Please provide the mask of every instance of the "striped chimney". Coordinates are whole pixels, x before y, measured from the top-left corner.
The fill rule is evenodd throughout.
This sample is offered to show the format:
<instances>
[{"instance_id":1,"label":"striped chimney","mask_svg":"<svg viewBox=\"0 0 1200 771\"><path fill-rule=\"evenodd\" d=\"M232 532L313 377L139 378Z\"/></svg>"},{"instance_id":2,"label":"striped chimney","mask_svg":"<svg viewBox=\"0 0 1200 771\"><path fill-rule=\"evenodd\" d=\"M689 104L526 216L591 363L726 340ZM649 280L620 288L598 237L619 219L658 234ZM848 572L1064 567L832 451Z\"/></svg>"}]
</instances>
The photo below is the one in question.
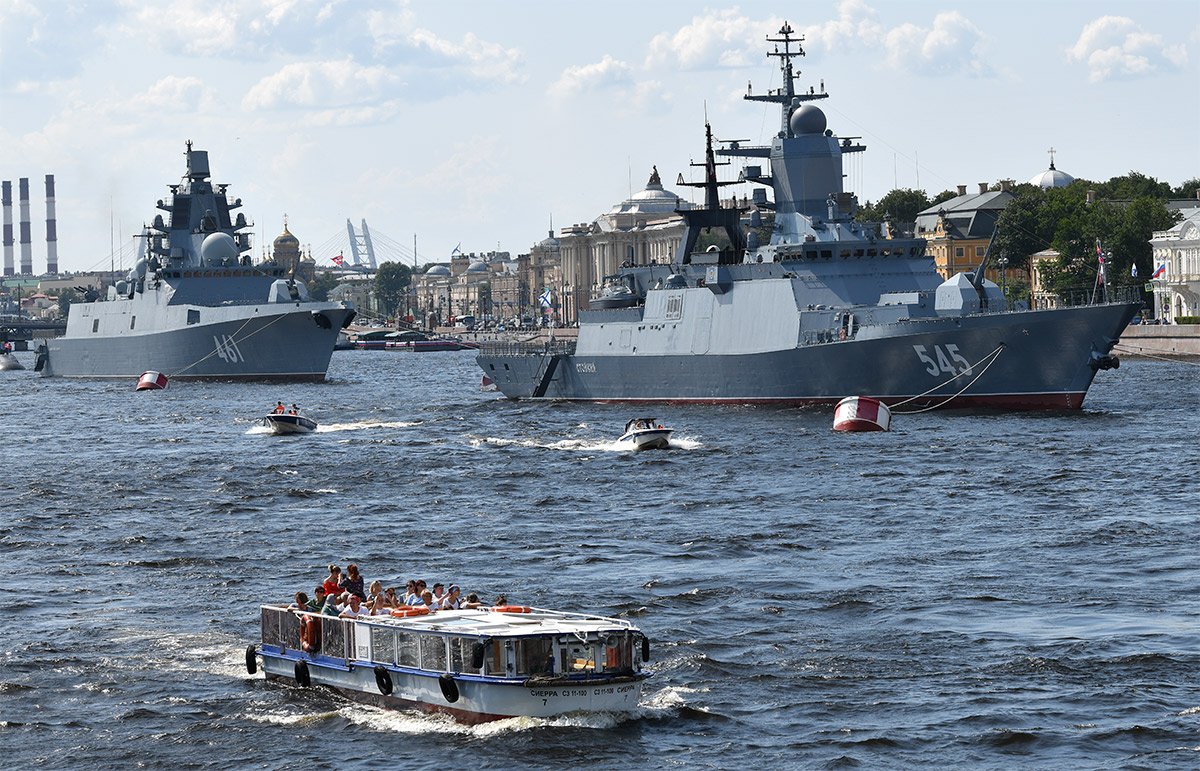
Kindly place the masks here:
<instances>
[{"instance_id":1,"label":"striped chimney","mask_svg":"<svg viewBox=\"0 0 1200 771\"><path fill-rule=\"evenodd\" d=\"M0 202L3 208L3 276L10 276L14 275L14 256L13 247L14 243L12 217L12 182L7 180L0 183Z\"/></svg>"},{"instance_id":2,"label":"striped chimney","mask_svg":"<svg viewBox=\"0 0 1200 771\"><path fill-rule=\"evenodd\" d=\"M20 253L20 271L22 275L33 275L29 189L29 178L19 178Z\"/></svg>"},{"instance_id":3,"label":"striped chimney","mask_svg":"<svg viewBox=\"0 0 1200 771\"><path fill-rule=\"evenodd\" d=\"M57 245L54 182L53 174L47 174L45 178L46 194L46 229L47 251L47 273L54 275L58 273Z\"/></svg>"}]
</instances>

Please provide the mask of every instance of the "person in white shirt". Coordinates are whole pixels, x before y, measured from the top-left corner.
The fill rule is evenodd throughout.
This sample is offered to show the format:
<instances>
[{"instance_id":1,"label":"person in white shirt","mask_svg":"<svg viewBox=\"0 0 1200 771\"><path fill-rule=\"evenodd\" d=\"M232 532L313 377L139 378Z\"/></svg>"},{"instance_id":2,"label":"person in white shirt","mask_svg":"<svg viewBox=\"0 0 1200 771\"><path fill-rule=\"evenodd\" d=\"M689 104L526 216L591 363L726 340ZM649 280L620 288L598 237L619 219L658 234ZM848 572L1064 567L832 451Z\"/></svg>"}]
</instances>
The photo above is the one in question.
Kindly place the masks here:
<instances>
[{"instance_id":1,"label":"person in white shirt","mask_svg":"<svg viewBox=\"0 0 1200 771\"><path fill-rule=\"evenodd\" d=\"M348 594L348 604L339 614L339 618L353 618L371 615L371 611L364 607L356 594Z\"/></svg>"}]
</instances>

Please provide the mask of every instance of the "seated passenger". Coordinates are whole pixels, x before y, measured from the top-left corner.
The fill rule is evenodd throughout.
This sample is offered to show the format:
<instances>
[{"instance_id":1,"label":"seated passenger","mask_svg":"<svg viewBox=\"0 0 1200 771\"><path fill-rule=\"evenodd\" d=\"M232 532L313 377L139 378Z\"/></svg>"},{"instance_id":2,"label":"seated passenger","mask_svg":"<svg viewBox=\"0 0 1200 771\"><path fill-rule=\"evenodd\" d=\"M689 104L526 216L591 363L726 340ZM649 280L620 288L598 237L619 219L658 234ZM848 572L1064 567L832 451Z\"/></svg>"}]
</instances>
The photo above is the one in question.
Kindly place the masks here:
<instances>
[{"instance_id":1,"label":"seated passenger","mask_svg":"<svg viewBox=\"0 0 1200 771\"><path fill-rule=\"evenodd\" d=\"M386 603L386 597L384 593L381 581L375 580L370 584L366 600L367 604L374 610L376 605L383 607Z\"/></svg>"},{"instance_id":2,"label":"seated passenger","mask_svg":"<svg viewBox=\"0 0 1200 771\"><path fill-rule=\"evenodd\" d=\"M438 582L433 585L432 592L434 602L440 607L445 596L445 591L443 583Z\"/></svg>"},{"instance_id":3,"label":"seated passenger","mask_svg":"<svg viewBox=\"0 0 1200 771\"><path fill-rule=\"evenodd\" d=\"M469 593L466 597L466 601L462 603L462 607L468 609L475 609L483 607L483 604L476 593Z\"/></svg>"},{"instance_id":4,"label":"seated passenger","mask_svg":"<svg viewBox=\"0 0 1200 771\"><path fill-rule=\"evenodd\" d=\"M454 609L459 609L462 604L460 600L460 588L457 584L452 584L441 603L441 608L449 610Z\"/></svg>"},{"instance_id":5,"label":"seated passenger","mask_svg":"<svg viewBox=\"0 0 1200 771\"><path fill-rule=\"evenodd\" d=\"M329 574L324 581L323 584L327 595L335 595L340 593L341 569L335 563L328 566Z\"/></svg>"},{"instance_id":6,"label":"seated passenger","mask_svg":"<svg viewBox=\"0 0 1200 771\"><path fill-rule=\"evenodd\" d=\"M287 606L289 610L307 611L309 600L306 594L302 590L295 593L293 604Z\"/></svg>"},{"instance_id":7,"label":"seated passenger","mask_svg":"<svg viewBox=\"0 0 1200 771\"><path fill-rule=\"evenodd\" d=\"M439 609L433 598L432 591L426 590L422 593L421 604L429 609L431 612Z\"/></svg>"},{"instance_id":8,"label":"seated passenger","mask_svg":"<svg viewBox=\"0 0 1200 771\"><path fill-rule=\"evenodd\" d=\"M339 595L336 593L327 594L325 603L322 608L321 614L331 616L339 616L343 608L339 601Z\"/></svg>"},{"instance_id":9,"label":"seated passenger","mask_svg":"<svg viewBox=\"0 0 1200 771\"><path fill-rule=\"evenodd\" d=\"M506 594L499 594L493 603L493 607L507 606L508 602Z\"/></svg>"},{"instance_id":10,"label":"seated passenger","mask_svg":"<svg viewBox=\"0 0 1200 771\"><path fill-rule=\"evenodd\" d=\"M424 594L426 591L426 582L423 580L416 580L414 584L413 590L409 597L407 604L415 606L424 605Z\"/></svg>"},{"instance_id":11,"label":"seated passenger","mask_svg":"<svg viewBox=\"0 0 1200 771\"><path fill-rule=\"evenodd\" d=\"M326 598L326 593L323 585L317 585L314 590L314 596L307 602L307 611L315 613L320 613Z\"/></svg>"},{"instance_id":12,"label":"seated passenger","mask_svg":"<svg viewBox=\"0 0 1200 771\"><path fill-rule=\"evenodd\" d=\"M285 409L283 404L280 400L272 410L272 414L283 414Z\"/></svg>"},{"instance_id":13,"label":"seated passenger","mask_svg":"<svg viewBox=\"0 0 1200 771\"><path fill-rule=\"evenodd\" d=\"M338 614L340 618L353 618L361 616L368 616L372 614L366 607L362 605L358 596L354 594L348 594L348 603L344 609Z\"/></svg>"}]
</instances>

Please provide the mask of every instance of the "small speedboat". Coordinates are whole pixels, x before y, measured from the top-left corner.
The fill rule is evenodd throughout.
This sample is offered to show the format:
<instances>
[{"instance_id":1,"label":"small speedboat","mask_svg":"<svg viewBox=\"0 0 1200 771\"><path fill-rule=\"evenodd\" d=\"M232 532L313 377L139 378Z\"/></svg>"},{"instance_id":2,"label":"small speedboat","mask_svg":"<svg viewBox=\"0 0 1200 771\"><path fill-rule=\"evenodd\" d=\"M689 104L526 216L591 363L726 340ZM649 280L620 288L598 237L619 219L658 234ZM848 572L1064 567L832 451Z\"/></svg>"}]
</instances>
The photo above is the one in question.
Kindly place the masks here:
<instances>
[{"instance_id":1,"label":"small speedboat","mask_svg":"<svg viewBox=\"0 0 1200 771\"><path fill-rule=\"evenodd\" d=\"M316 421L304 415L297 413L270 413L262 418L263 424L272 430L273 434L302 434L314 432L318 425Z\"/></svg>"},{"instance_id":2,"label":"small speedboat","mask_svg":"<svg viewBox=\"0 0 1200 771\"><path fill-rule=\"evenodd\" d=\"M655 449L667 449L670 445L670 439L673 429L667 428L660 424L653 418L635 418L628 422L622 435L618 441L632 444L634 450Z\"/></svg>"}]
</instances>

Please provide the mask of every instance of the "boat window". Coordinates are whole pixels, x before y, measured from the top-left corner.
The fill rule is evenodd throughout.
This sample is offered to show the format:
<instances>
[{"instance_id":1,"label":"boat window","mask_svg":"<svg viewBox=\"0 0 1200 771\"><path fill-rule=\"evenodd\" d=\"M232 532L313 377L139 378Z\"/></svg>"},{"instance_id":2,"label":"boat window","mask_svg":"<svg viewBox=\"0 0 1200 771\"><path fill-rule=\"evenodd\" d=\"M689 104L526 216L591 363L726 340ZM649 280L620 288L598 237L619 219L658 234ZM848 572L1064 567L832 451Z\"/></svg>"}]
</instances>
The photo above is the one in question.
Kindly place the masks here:
<instances>
[{"instance_id":1,"label":"boat window","mask_svg":"<svg viewBox=\"0 0 1200 771\"><path fill-rule=\"evenodd\" d=\"M471 658L471 650L475 641L473 639L459 638L450 638L449 643L449 662L448 671L455 672L460 672L464 671L464 662L469 663Z\"/></svg>"},{"instance_id":2,"label":"boat window","mask_svg":"<svg viewBox=\"0 0 1200 771\"><path fill-rule=\"evenodd\" d=\"M595 658L592 645L581 643L573 639L562 648L562 664L563 672L567 674L595 671Z\"/></svg>"},{"instance_id":3,"label":"boat window","mask_svg":"<svg viewBox=\"0 0 1200 771\"><path fill-rule=\"evenodd\" d=\"M200 322L200 311L197 309L189 309L187 313L187 325L196 324Z\"/></svg>"},{"instance_id":4,"label":"boat window","mask_svg":"<svg viewBox=\"0 0 1200 771\"><path fill-rule=\"evenodd\" d=\"M869 257L873 257L877 256L877 250L873 248L869 248L871 249L867 249L867 256Z\"/></svg>"},{"instance_id":5,"label":"boat window","mask_svg":"<svg viewBox=\"0 0 1200 771\"><path fill-rule=\"evenodd\" d=\"M444 637L424 635L420 637L420 665L422 669L436 671L445 671L446 661L446 647Z\"/></svg>"},{"instance_id":6,"label":"boat window","mask_svg":"<svg viewBox=\"0 0 1200 771\"><path fill-rule=\"evenodd\" d=\"M98 332L99 324L99 319L97 318L93 320L92 333L96 333Z\"/></svg>"},{"instance_id":7,"label":"boat window","mask_svg":"<svg viewBox=\"0 0 1200 771\"><path fill-rule=\"evenodd\" d=\"M824 250L820 250L820 255L822 259L832 259L832 250L826 249L822 249Z\"/></svg>"},{"instance_id":8,"label":"boat window","mask_svg":"<svg viewBox=\"0 0 1200 771\"><path fill-rule=\"evenodd\" d=\"M377 627L371 627L371 640L372 660L386 662L395 662L395 634L393 630Z\"/></svg>"},{"instance_id":9,"label":"boat window","mask_svg":"<svg viewBox=\"0 0 1200 771\"><path fill-rule=\"evenodd\" d=\"M506 674L501 644L498 640L488 643L485 653L485 664L486 674L501 676Z\"/></svg>"},{"instance_id":10,"label":"boat window","mask_svg":"<svg viewBox=\"0 0 1200 771\"><path fill-rule=\"evenodd\" d=\"M517 675L542 674L553 674L553 647L551 639L542 637L521 639L516 641L516 671Z\"/></svg>"},{"instance_id":11,"label":"boat window","mask_svg":"<svg viewBox=\"0 0 1200 771\"><path fill-rule=\"evenodd\" d=\"M809 250L804 253L805 257L809 259L816 259L817 255L816 250Z\"/></svg>"},{"instance_id":12,"label":"boat window","mask_svg":"<svg viewBox=\"0 0 1200 771\"><path fill-rule=\"evenodd\" d=\"M397 632L396 635L397 664L404 666L416 668L420 666L419 661L418 639L416 635L405 632Z\"/></svg>"},{"instance_id":13,"label":"boat window","mask_svg":"<svg viewBox=\"0 0 1200 771\"><path fill-rule=\"evenodd\" d=\"M842 249L839 253L839 257L843 258L847 258L851 256L851 253L849 249Z\"/></svg>"},{"instance_id":14,"label":"boat window","mask_svg":"<svg viewBox=\"0 0 1200 771\"><path fill-rule=\"evenodd\" d=\"M863 257L864 255L864 249L860 248L854 250L854 256L857 257Z\"/></svg>"},{"instance_id":15,"label":"boat window","mask_svg":"<svg viewBox=\"0 0 1200 771\"><path fill-rule=\"evenodd\" d=\"M346 628L352 629L352 625L344 623L339 619L322 616L321 621L322 632L321 651L327 655L336 657L345 658L347 637ZM349 648L353 650L353 639Z\"/></svg>"},{"instance_id":16,"label":"boat window","mask_svg":"<svg viewBox=\"0 0 1200 771\"><path fill-rule=\"evenodd\" d=\"M633 666L632 645L630 639L627 635L620 635L614 634L608 636L605 640L603 664L603 671L607 672L632 670Z\"/></svg>"},{"instance_id":17,"label":"boat window","mask_svg":"<svg viewBox=\"0 0 1200 771\"><path fill-rule=\"evenodd\" d=\"M130 325L130 330L132 330L135 328L136 316L131 316Z\"/></svg>"}]
</instances>

